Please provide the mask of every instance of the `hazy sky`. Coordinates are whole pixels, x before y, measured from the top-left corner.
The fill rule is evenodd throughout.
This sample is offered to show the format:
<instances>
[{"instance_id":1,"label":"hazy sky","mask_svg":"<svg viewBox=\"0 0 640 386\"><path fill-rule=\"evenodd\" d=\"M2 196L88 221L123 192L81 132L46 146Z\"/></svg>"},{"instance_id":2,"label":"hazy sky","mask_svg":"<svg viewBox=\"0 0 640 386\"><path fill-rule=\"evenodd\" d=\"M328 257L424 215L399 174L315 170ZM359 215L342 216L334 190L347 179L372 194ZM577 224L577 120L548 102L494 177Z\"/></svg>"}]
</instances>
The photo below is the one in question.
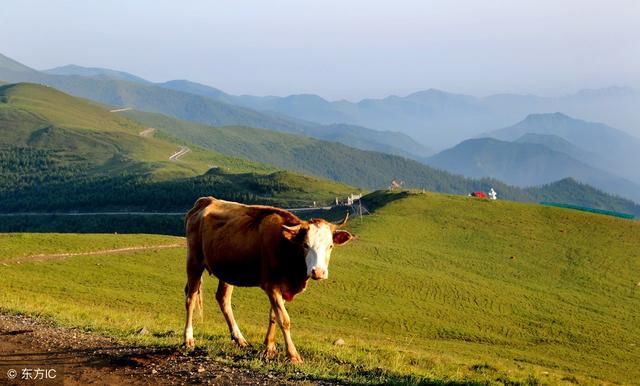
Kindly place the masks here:
<instances>
[{"instance_id":1,"label":"hazy sky","mask_svg":"<svg viewBox=\"0 0 640 386\"><path fill-rule=\"evenodd\" d=\"M188 79L208 84L232 93L284 95L295 93L316 93L331 99L355 99L408 93L429 88L481 95L503 92L533 93L551 95L573 92L578 89L611 86L640 86L640 1L634 0L400 0L386 1L364 0L192 0L170 1L148 0L2 0L0 11L0 52L34 68L43 69L71 63L87 66L106 67L131 72L151 80Z\"/></svg>"}]
</instances>

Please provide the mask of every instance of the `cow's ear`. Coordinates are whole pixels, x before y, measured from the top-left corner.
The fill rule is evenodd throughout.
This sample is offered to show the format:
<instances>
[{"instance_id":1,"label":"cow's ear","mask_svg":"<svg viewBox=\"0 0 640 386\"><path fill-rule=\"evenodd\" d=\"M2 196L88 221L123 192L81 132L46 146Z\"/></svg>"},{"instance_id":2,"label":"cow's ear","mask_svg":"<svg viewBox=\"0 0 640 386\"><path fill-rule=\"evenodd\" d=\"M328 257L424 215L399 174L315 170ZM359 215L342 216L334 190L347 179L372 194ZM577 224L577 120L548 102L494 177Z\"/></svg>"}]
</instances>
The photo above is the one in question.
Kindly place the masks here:
<instances>
[{"instance_id":1,"label":"cow's ear","mask_svg":"<svg viewBox=\"0 0 640 386\"><path fill-rule=\"evenodd\" d=\"M283 235L286 239L291 240L295 238L298 234L301 228L302 224L292 226L282 225L282 233Z\"/></svg>"},{"instance_id":2,"label":"cow's ear","mask_svg":"<svg viewBox=\"0 0 640 386\"><path fill-rule=\"evenodd\" d=\"M336 230L333 234L333 240L334 244L339 245L343 245L353 239L353 235L351 234L347 231L343 230Z\"/></svg>"}]
</instances>

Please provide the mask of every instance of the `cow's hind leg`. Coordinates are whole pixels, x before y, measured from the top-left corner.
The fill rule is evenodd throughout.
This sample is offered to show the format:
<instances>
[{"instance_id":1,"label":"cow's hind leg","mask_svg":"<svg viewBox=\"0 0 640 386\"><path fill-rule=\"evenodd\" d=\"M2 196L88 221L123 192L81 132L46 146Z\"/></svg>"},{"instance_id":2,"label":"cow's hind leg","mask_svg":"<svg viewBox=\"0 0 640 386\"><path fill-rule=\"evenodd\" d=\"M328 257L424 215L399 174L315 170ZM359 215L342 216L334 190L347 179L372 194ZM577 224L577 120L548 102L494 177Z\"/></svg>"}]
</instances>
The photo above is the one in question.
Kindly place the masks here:
<instances>
[{"instance_id":1,"label":"cow's hind leg","mask_svg":"<svg viewBox=\"0 0 640 386\"><path fill-rule=\"evenodd\" d=\"M195 342L193 336L193 325L192 327L193 312L195 307L201 300L201 296L200 291L202 274L205 268L195 260L197 259L188 258L187 267L187 283L185 287L185 297L186 321L184 331L184 346L188 349L195 347Z\"/></svg>"},{"instance_id":2,"label":"cow's hind leg","mask_svg":"<svg viewBox=\"0 0 640 386\"><path fill-rule=\"evenodd\" d=\"M231 299L233 290L233 286L220 280L216 294L216 298L227 323L232 339L241 347L245 347L249 345L243 336L234 318L234 317L231 305Z\"/></svg>"}]
</instances>

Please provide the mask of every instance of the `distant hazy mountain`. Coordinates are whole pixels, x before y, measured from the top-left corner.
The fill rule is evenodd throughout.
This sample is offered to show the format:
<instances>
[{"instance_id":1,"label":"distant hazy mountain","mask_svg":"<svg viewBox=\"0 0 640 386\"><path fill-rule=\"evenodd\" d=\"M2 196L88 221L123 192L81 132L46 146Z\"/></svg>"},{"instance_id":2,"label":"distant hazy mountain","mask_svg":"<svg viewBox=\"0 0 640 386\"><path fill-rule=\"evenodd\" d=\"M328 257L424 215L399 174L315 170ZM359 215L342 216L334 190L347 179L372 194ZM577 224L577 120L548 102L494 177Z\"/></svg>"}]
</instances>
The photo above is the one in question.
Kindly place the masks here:
<instances>
[{"instance_id":1,"label":"distant hazy mountain","mask_svg":"<svg viewBox=\"0 0 640 386\"><path fill-rule=\"evenodd\" d=\"M595 154L595 157L578 158L583 162L613 174L618 175L640 184L640 169L637 165L640 159L640 139L624 132L601 123L589 122L573 118L561 113L551 114L532 114L517 124L488 133L488 136L508 141L514 141L526 134L532 133L536 134L553 135L560 137L589 153Z\"/></svg>"},{"instance_id":2,"label":"distant hazy mountain","mask_svg":"<svg viewBox=\"0 0 640 386\"><path fill-rule=\"evenodd\" d=\"M122 114L188 141L198 143L207 148L224 154L278 166L285 169L293 170L365 187L378 188L386 186L391 175L404 181L406 187L420 187L429 190L459 194L477 190L488 190L491 186L498 191L501 198L523 201L555 201L640 214L640 207L626 199L612 196L589 186L569 179L554 182L544 189L532 188L520 188L507 185L500 181L486 178L475 180L437 170L414 161L374 152L359 151L340 144L267 130L238 127L225 127L215 128L178 120L161 115L128 110ZM571 194L575 194L576 200L571 199Z\"/></svg>"},{"instance_id":3,"label":"distant hazy mountain","mask_svg":"<svg viewBox=\"0 0 640 386\"><path fill-rule=\"evenodd\" d=\"M34 82L49 85L69 93L113 106L130 107L145 111L160 113L191 121L215 126L240 125L258 128L266 128L338 142L364 150L380 151L420 160L433 153L430 149L402 133L374 130L352 125L346 125L325 127L316 123L290 117L278 112L266 111L260 112L235 102L234 98L217 89L186 81L173 81L158 85L154 84L134 75L118 71L98 68L88 68L72 65L61 67L44 72L40 72L0 55L0 79L12 82Z\"/></svg>"},{"instance_id":4,"label":"distant hazy mountain","mask_svg":"<svg viewBox=\"0 0 640 386\"><path fill-rule=\"evenodd\" d=\"M53 75L31 69L25 66L20 67L19 71L14 69L16 62L4 57L0 62L0 79L11 82L23 82L27 81L45 84L72 94L113 106L130 107L152 112L159 112L180 118L213 125L241 124L256 127L269 127L279 130L297 132L301 131L298 123L289 121L242 107L232 105L193 94L166 89L152 84L134 82L115 79L109 76L102 78L90 77L75 75ZM9 62L10 67L2 67L2 62Z\"/></svg>"},{"instance_id":5,"label":"distant hazy mountain","mask_svg":"<svg viewBox=\"0 0 640 386\"><path fill-rule=\"evenodd\" d=\"M345 115L332 113L330 103L315 95L298 95L282 98L274 97L234 96L216 88L185 80L174 80L157 85L170 89L204 96L227 103L254 109L289 119L299 119L303 134L315 138L338 142L363 150L373 150L415 159L421 161L433 153L431 149L419 143L409 136L396 131L374 130L351 124L339 124L347 119ZM300 116L294 113L299 110L306 110L314 112L304 116ZM322 125L314 124L313 122L324 124Z\"/></svg>"},{"instance_id":6,"label":"distant hazy mountain","mask_svg":"<svg viewBox=\"0 0 640 386\"><path fill-rule=\"evenodd\" d=\"M519 142L508 142L490 138L479 138L465 141L428 159L427 163L434 167L473 178L489 177L498 179L512 185L523 187L547 184L556 181L569 177L595 187L609 193L619 195L640 202L640 185L625 179L598 169L575 159L569 155L540 144Z\"/></svg>"},{"instance_id":7,"label":"distant hazy mountain","mask_svg":"<svg viewBox=\"0 0 640 386\"><path fill-rule=\"evenodd\" d=\"M432 89L414 93L405 97L391 96L381 99L365 99L358 102L340 101L330 102L316 95L308 94L279 97L234 96L209 86L186 81L165 82L164 87L195 93L226 102L262 111L273 111L301 119L325 124L344 123L359 125L379 130L399 131L435 147L445 147L493 128L505 126L532 113L546 113L552 111L561 111L590 119L609 122L614 125L640 131L640 115L636 112L640 105L640 96L630 89L613 87L597 90L584 90L563 97L549 98L530 95L502 94L481 98Z\"/></svg>"},{"instance_id":8,"label":"distant hazy mountain","mask_svg":"<svg viewBox=\"0 0 640 386\"><path fill-rule=\"evenodd\" d=\"M0 69L7 72L34 72L36 71L10 58L0 54Z\"/></svg>"},{"instance_id":9,"label":"distant hazy mountain","mask_svg":"<svg viewBox=\"0 0 640 386\"><path fill-rule=\"evenodd\" d=\"M557 111L591 120L602 122L640 135L640 116L637 112L640 105L640 95L629 88L616 87L582 90L574 94L558 97L542 97L533 95L499 94L486 97L477 97L432 89L418 92L405 96L391 96L380 99L365 99L357 102L341 101L328 101L314 94L291 95L286 97L241 95L237 96L209 86L185 80L176 80L159 84L163 88L199 95L221 102L264 112L283 114L287 117L322 124L339 123L360 126L382 131L401 132L433 148L443 149L461 141L499 127L504 127L532 113L547 113ZM99 76L109 76L108 72L102 72ZM75 75L83 73L76 70Z\"/></svg>"},{"instance_id":10,"label":"distant hazy mountain","mask_svg":"<svg viewBox=\"0 0 640 386\"><path fill-rule=\"evenodd\" d=\"M331 103L316 95L309 94L295 95L284 97L276 97L272 96L260 97L247 95L237 96L229 94L217 88L186 80L175 80L163 83L160 83L159 86L171 89L195 94L261 111L269 111L290 116L299 119L312 122L325 124L342 123L349 121L348 116L335 112ZM299 112L307 112L302 114Z\"/></svg>"},{"instance_id":11,"label":"distant hazy mountain","mask_svg":"<svg viewBox=\"0 0 640 386\"><path fill-rule=\"evenodd\" d=\"M227 102L232 102L232 96L216 88L185 80L174 80L157 84L158 86L169 89L203 96Z\"/></svg>"},{"instance_id":12,"label":"distant hazy mountain","mask_svg":"<svg viewBox=\"0 0 640 386\"><path fill-rule=\"evenodd\" d=\"M227 102L257 110L275 112L307 121L328 124L340 123L368 127L376 129L404 133L424 144L439 146L449 142L451 138L463 138L479 132L478 127L496 127L486 120L483 116L489 113L476 102L474 97L452 94L436 90L430 90L413 94L405 98L391 96L384 99L366 99L356 103L345 101L330 102L316 95L310 94L291 95L286 97L267 96L263 97L245 95L236 96L225 93L215 88L187 81L173 81L162 84L163 87L196 93ZM449 117L456 117L452 126ZM474 129L465 131L465 127ZM459 114L464 109L464 114Z\"/></svg>"},{"instance_id":13,"label":"distant hazy mountain","mask_svg":"<svg viewBox=\"0 0 640 386\"><path fill-rule=\"evenodd\" d=\"M125 72L102 68L92 67L84 67L71 64L42 71L42 72L53 75L76 75L86 77L92 77L98 79L103 79L122 80L141 83L149 84L152 83L140 77Z\"/></svg>"},{"instance_id":14,"label":"distant hazy mountain","mask_svg":"<svg viewBox=\"0 0 640 386\"><path fill-rule=\"evenodd\" d=\"M469 139L449 149L443 151L429 158L427 162L434 167L471 177L491 177L505 181L518 186L528 186L544 184L570 176L565 170L567 166L575 168L578 163L565 154L557 152L541 145L533 144L506 142L490 138Z\"/></svg>"},{"instance_id":15,"label":"distant hazy mountain","mask_svg":"<svg viewBox=\"0 0 640 386\"><path fill-rule=\"evenodd\" d=\"M528 133L513 141L519 143L526 143L542 145L552 150L566 154L575 159L590 164L598 164L598 156L594 153L589 152L576 146L563 138L556 135L547 134Z\"/></svg>"},{"instance_id":16,"label":"distant hazy mountain","mask_svg":"<svg viewBox=\"0 0 640 386\"><path fill-rule=\"evenodd\" d=\"M335 108L334 104L314 94L300 94L283 97L264 97L242 96L236 98L234 102L248 107L262 111L273 111L306 120L325 124L342 123L346 123L357 124L348 113ZM391 130L389 127L382 130Z\"/></svg>"},{"instance_id":17,"label":"distant hazy mountain","mask_svg":"<svg viewBox=\"0 0 640 386\"><path fill-rule=\"evenodd\" d=\"M99 104L67 95L52 88L32 83L0 86L0 210L11 211L48 210L110 210L128 208L151 210L185 210L197 196L208 194L249 202L268 200L283 205L308 204L313 200L330 198L352 192L354 188L324 180L283 172L275 172L274 166L248 161L256 160L367 187L385 187L393 177L403 180L407 186L443 192L458 193L495 188L502 198L526 201L537 201L563 195L569 198L565 202L640 214L640 208L629 201L613 197L584 185L551 186L536 193L507 185L497 180L473 180L434 169L414 161L388 154L354 149L341 144L267 130L242 127L210 127L155 114L132 111L112 112ZM192 141L210 149L190 144L191 151L177 162L169 159L186 141ZM157 128L154 135L142 135L150 126ZM571 199L572 193L581 198L580 202Z\"/></svg>"},{"instance_id":18,"label":"distant hazy mountain","mask_svg":"<svg viewBox=\"0 0 640 386\"><path fill-rule=\"evenodd\" d=\"M430 155L434 153L431 149L417 142L412 138L402 133L369 129L364 127L354 125L342 124L329 124L331 125L315 126L305 130L304 134L311 137L331 141L342 143L355 148L365 150L371 150L405 157L420 161L424 161Z\"/></svg>"}]
</instances>

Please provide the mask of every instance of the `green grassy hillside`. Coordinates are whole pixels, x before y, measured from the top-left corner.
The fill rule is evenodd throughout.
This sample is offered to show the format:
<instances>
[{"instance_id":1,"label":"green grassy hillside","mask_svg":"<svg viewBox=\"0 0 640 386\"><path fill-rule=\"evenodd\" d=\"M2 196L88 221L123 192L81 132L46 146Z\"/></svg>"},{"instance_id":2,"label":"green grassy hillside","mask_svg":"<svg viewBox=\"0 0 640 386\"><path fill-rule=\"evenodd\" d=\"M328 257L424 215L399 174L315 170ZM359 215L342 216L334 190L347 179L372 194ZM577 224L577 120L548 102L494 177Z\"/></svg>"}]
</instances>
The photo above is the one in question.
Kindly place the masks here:
<instances>
[{"instance_id":1,"label":"green grassy hillside","mask_svg":"<svg viewBox=\"0 0 640 386\"><path fill-rule=\"evenodd\" d=\"M313 377L337 378L347 382L398 383L432 382L438 384L469 382L496 384L572 384L635 383L639 377L640 303L640 222L535 205L435 194L377 192L364 199L373 215L352 219L349 228L358 239L334 252L329 281L311 283L306 292L287 306L293 322L293 336L306 361L299 369ZM73 251L91 244L99 251L122 235L75 235L72 242L57 235L3 236L0 253L0 308L6 312L21 312L49 318L68 326L77 326L132 342L177 345L180 337L160 337L169 330L180 334L183 321L184 250L180 248L107 255L79 256L36 262L24 256L52 251ZM196 340L217 359L264 369L295 370L285 365L283 353L276 362L264 363L258 359L269 307L265 296L257 289L237 289L234 293L234 308L239 325L255 348L240 352L229 341L225 325L213 298L216 281L205 277L205 320L195 322ZM151 332L143 337L134 332L144 326ZM331 343L341 337L346 345L337 347ZM135 236L117 244L135 243ZM140 244L149 245L150 241L140 236Z\"/></svg>"},{"instance_id":2,"label":"green grassy hillside","mask_svg":"<svg viewBox=\"0 0 640 386\"><path fill-rule=\"evenodd\" d=\"M154 114L137 111L127 111L122 114L148 125L158 128L174 136L221 153L304 173L334 180L352 185L372 189L385 188L394 177L402 178L411 186L418 187L435 188L437 180L443 184L451 175L434 170L416 161L385 153L362 150L335 142L269 130L235 126L215 127L179 120L159 114ZM339 136L342 125L326 126L326 139ZM354 126L343 134L355 142ZM321 136L317 133L311 137Z\"/></svg>"},{"instance_id":3,"label":"green grassy hillside","mask_svg":"<svg viewBox=\"0 0 640 386\"><path fill-rule=\"evenodd\" d=\"M354 149L337 143L261 129L242 127L214 127L178 120L167 116L136 111L128 111L123 114L147 125L152 126L182 139L221 153L325 178L369 189L385 188L395 178L405 181L405 187L422 188L430 191L463 194L473 191L487 191L492 187L499 192L500 198L521 201L555 201L590 206L603 209L615 210L640 215L640 207L631 201L616 197L568 179L544 186L524 189L508 185L495 179L470 179L432 168L415 161L391 155Z\"/></svg>"},{"instance_id":4,"label":"green grassy hillside","mask_svg":"<svg viewBox=\"0 0 640 386\"><path fill-rule=\"evenodd\" d=\"M187 154L178 162L170 162L168 157L179 149L181 143L167 138L151 136L143 137L138 134L147 128L139 123L110 112L100 105L68 95L52 88L40 85L23 83L0 86L0 145L7 147L35 149L52 152L69 163L87 165L87 172L110 172L121 169L158 173L181 175L193 175L200 174L207 170L210 164L225 164L231 158L194 148L192 154ZM241 171L253 171L261 168L246 161L245 165L233 165Z\"/></svg>"},{"instance_id":5,"label":"green grassy hillside","mask_svg":"<svg viewBox=\"0 0 640 386\"><path fill-rule=\"evenodd\" d=\"M246 108L224 103L198 95L168 89L152 84L115 78L111 76L99 77L91 77L76 75L58 75L37 71L0 54L0 79L11 83L24 82L31 82L49 85L70 94L113 106L134 107L145 111L160 112L184 119L218 125L231 124L240 124L256 127L271 127L286 131L295 130L297 125L295 122Z\"/></svg>"},{"instance_id":6,"label":"green grassy hillside","mask_svg":"<svg viewBox=\"0 0 640 386\"><path fill-rule=\"evenodd\" d=\"M337 133L335 127L323 126L269 111L258 111L244 106L234 97L225 98L213 95L218 90L186 81L175 81L159 84L154 84L130 74L101 68L88 68L71 65L45 71L36 71L0 54L0 80L12 82L31 82L49 85L74 95L113 106L128 107L150 112L162 113L173 117L211 125L239 125L260 128L269 128L274 130L292 133L303 133L312 137L332 140L363 149L389 152L393 154L409 155L418 159L427 155L429 150L404 134L396 132L383 132L360 127L343 125Z\"/></svg>"},{"instance_id":7,"label":"green grassy hillside","mask_svg":"<svg viewBox=\"0 0 640 386\"><path fill-rule=\"evenodd\" d=\"M240 127L217 128L185 122L159 115L135 114L144 124L108 111L101 105L68 95L46 86L30 84L0 85L0 211L85 210L186 210L197 197L208 194L248 202L273 202L286 206L310 205L313 200L324 204L337 196L345 196L356 189L343 184L368 188L384 188L394 178L402 180L409 186L434 191L463 194L495 187L501 198L524 201L557 201L554 197L565 197L562 202L638 214L640 209L637 205L579 185L553 184L534 191L515 188L495 180L472 180L437 170L404 158L381 153L357 150L340 144L265 130ZM168 157L186 144L192 150L177 161L170 161ZM340 182L335 183L276 170L286 169ZM143 137L149 126L161 129Z\"/></svg>"},{"instance_id":8,"label":"green grassy hillside","mask_svg":"<svg viewBox=\"0 0 640 386\"><path fill-rule=\"evenodd\" d=\"M46 190L38 188L28 188L9 194L0 204L0 210L7 212L39 212L72 211L90 212L113 211L186 212L192 206L196 199L205 195L248 203L261 203L292 207L309 207L315 201L321 205L328 205L337 196L344 197L359 190L348 186L282 171L267 174L251 173L230 173L217 168L212 168L205 174L193 177L176 178L162 181L155 181L141 175L127 175L98 178L75 179L73 184L59 182L48 184Z\"/></svg>"},{"instance_id":9,"label":"green grassy hillside","mask_svg":"<svg viewBox=\"0 0 640 386\"><path fill-rule=\"evenodd\" d=\"M346 195L355 189L339 184L279 171L273 167L207 150L159 132L142 135L148 127L130 119L108 111L101 105L71 96L46 86L31 84L0 85L0 211L129 209L156 210L187 210L197 197L209 194L253 202L274 201L284 205L315 201L329 201L337 195ZM186 144L191 150L178 159L173 161L168 158Z\"/></svg>"},{"instance_id":10,"label":"green grassy hillside","mask_svg":"<svg viewBox=\"0 0 640 386\"><path fill-rule=\"evenodd\" d=\"M379 151L421 159L432 152L408 136L399 132L379 131L351 125L323 126L308 120L303 120L272 112L277 109L269 109L258 111L245 106L244 97L236 97L214 88L184 80L177 80L155 84L129 73L102 68L92 68L70 65L43 71L36 71L0 54L0 79L16 82L34 82L51 85L74 95L111 105L133 107L145 111L158 112L182 119L213 125L240 125L261 128L265 127L291 133L303 133L311 137L336 141L359 149ZM338 119L329 122L343 122Z\"/></svg>"}]
</instances>

